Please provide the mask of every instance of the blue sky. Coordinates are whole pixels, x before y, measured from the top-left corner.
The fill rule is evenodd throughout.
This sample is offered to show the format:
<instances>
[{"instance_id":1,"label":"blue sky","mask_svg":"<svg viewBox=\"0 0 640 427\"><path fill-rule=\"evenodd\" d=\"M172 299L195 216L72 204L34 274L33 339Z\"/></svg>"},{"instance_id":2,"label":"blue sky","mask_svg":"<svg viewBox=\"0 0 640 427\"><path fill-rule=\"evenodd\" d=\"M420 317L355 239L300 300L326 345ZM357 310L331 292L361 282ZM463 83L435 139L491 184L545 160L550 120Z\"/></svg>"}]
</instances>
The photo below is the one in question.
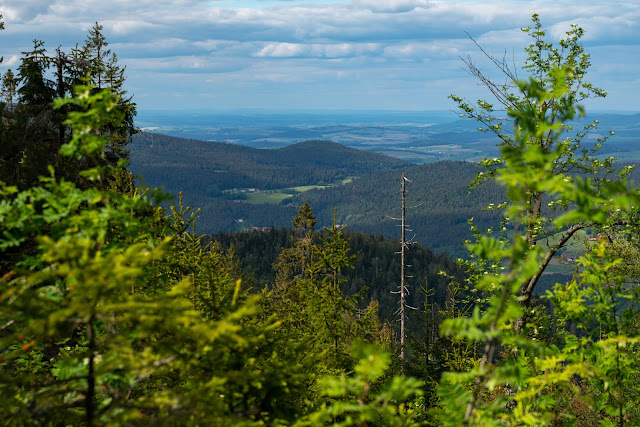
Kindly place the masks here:
<instances>
[{"instance_id":1,"label":"blue sky","mask_svg":"<svg viewBox=\"0 0 640 427\"><path fill-rule=\"evenodd\" d=\"M469 56L492 76L492 69L464 32L474 37L488 52L500 56L505 53L521 64L527 40L519 28L529 25L531 13L538 12L552 39L557 41L573 22L586 29L584 44L593 64L588 79L608 92L607 98L587 104L588 109L640 111L640 1L592 1L588 0L518 1L333 0L0 0L0 14L4 15L6 30L0 33L0 53L5 59L0 71L17 67L21 51L29 49L33 38L43 39L50 52L60 45L65 49L82 42L94 21L101 21L110 47L127 68L127 87L141 109L231 109L302 110L313 109L440 110L454 108L447 95L454 93L472 100L488 96L464 70L461 59Z\"/></svg>"}]
</instances>

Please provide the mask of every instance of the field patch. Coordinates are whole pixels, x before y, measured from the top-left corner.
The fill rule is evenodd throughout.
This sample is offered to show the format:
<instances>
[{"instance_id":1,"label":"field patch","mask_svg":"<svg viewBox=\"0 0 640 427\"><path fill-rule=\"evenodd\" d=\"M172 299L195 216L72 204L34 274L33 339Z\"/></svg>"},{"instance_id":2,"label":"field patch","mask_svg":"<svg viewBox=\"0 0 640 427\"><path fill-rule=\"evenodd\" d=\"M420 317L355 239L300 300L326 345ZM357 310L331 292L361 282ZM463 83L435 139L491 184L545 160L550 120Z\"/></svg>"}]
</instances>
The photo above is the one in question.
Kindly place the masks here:
<instances>
[{"instance_id":1,"label":"field patch","mask_svg":"<svg viewBox=\"0 0 640 427\"><path fill-rule=\"evenodd\" d=\"M332 184L326 185L309 185L286 188L274 190L259 191L244 193L246 196L245 202L251 204L280 204L285 200L292 197L293 195L316 189L324 189L341 185L351 182L358 177L348 177Z\"/></svg>"}]
</instances>

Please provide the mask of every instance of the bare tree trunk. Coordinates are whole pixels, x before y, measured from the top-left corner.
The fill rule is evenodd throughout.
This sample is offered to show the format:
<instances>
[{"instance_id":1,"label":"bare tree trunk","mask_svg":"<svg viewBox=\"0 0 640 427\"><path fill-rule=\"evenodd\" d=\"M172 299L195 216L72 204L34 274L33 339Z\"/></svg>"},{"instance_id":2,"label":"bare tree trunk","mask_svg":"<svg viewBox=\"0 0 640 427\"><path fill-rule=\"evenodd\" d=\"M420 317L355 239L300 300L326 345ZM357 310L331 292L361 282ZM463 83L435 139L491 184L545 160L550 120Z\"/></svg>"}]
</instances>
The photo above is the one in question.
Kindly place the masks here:
<instances>
[{"instance_id":1,"label":"bare tree trunk","mask_svg":"<svg viewBox=\"0 0 640 427\"><path fill-rule=\"evenodd\" d=\"M406 278L411 276L406 276L406 250L409 244L413 243L413 239L407 240L406 233L408 229L406 221L406 183L411 181L407 179L403 171L401 182L402 180L401 193L402 203L401 218L392 218L392 219L401 221L401 249L399 253L401 256L401 269L399 290L390 293L400 295L400 306L397 312L400 316L400 338L401 352L400 356L402 361L406 361L406 352L405 348L406 342L406 318L407 308L416 309L407 305L407 300L408 290L406 286Z\"/></svg>"},{"instance_id":2,"label":"bare tree trunk","mask_svg":"<svg viewBox=\"0 0 640 427\"><path fill-rule=\"evenodd\" d=\"M401 328L400 332L401 354L401 360L406 361L405 343L406 335L405 325L406 317L406 300L405 277L405 252L407 244L406 239L406 183L407 179L403 171L402 180L402 201L401 224L401 273L400 296L400 310Z\"/></svg>"}]
</instances>

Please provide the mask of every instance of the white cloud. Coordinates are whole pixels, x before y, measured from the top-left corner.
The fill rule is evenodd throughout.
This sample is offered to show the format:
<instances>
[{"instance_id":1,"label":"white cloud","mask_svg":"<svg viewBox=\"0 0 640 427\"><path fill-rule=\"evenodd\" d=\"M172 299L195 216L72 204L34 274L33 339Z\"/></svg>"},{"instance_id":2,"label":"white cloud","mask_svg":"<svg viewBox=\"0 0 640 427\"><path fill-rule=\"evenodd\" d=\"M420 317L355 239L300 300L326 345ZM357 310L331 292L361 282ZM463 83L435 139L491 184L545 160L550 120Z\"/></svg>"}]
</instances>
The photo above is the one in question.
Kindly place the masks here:
<instances>
[{"instance_id":1,"label":"white cloud","mask_svg":"<svg viewBox=\"0 0 640 427\"><path fill-rule=\"evenodd\" d=\"M305 51L305 46L301 44L291 43L269 43L256 54L256 56L263 57L267 56L272 57L288 57L299 56Z\"/></svg>"},{"instance_id":2,"label":"white cloud","mask_svg":"<svg viewBox=\"0 0 640 427\"><path fill-rule=\"evenodd\" d=\"M335 58L340 58L364 55L373 54L380 51L380 46L375 43L346 43L314 44L286 43L268 43L254 56L261 57L283 58L298 57Z\"/></svg>"},{"instance_id":3,"label":"white cloud","mask_svg":"<svg viewBox=\"0 0 640 427\"><path fill-rule=\"evenodd\" d=\"M585 30L585 34L584 41L598 44L603 42L608 43L622 42L636 44L640 38L640 7L630 11L620 10L617 14L608 16L604 15L586 16L580 17L570 21L564 21L554 24L549 31L550 35L556 39L562 37L572 24L576 24Z\"/></svg>"},{"instance_id":4,"label":"white cloud","mask_svg":"<svg viewBox=\"0 0 640 427\"><path fill-rule=\"evenodd\" d=\"M46 15L49 8L49 2L42 0L22 0L18 1L0 0L0 14L2 14L5 20L9 22L15 22L28 21L39 15Z\"/></svg>"},{"instance_id":5,"label":"white cloud","mask_svg":"<svg viewBox=\"0 0 640 427\"><path fill-rule=\"evenodd\" d=\"M384 50L384 55L394 58L420 59L426 57L456 57L460 55L462 42L458 41L454 42L449 41L445 42L430 41L428 42L407 42L388 46Z\"/></svg>"},{"instance_id":6,"label":"white cloud","mask_svg":"<svg viewBox=\"0 0 640 427\"><path fill-rule=\"evenodd\" d=\"M151 30L155 26L151 23L132 19L127 20L124 19L120 20L108 20L101 22L106 32L111 32L117 36L125 36L130 34L134 34L141 31L147 31Z\"/></svg>"},{"instance_id":7,"label":"white cloud","mask_svg":"<svg viewBox=\"0 0 640 427\"><path fill-rule=\"evenodd\" d=\"M8 66L12 66L18 63L19 58L18 55L12 55L9 59L4 61L4 64Z\"/></svg>"},{"instance_id":8,"label":"white cloud","mask_svg":"<svg viewBox=\"0 0 640 427\"><path fill-rule=\"evenodd\" d=\"M357 8L366 8L374 12L383 12L400 13L413 11L417 8L427 8L429 5L426 0L353 0L352 5Z\"/></svg>"}]
</instances>

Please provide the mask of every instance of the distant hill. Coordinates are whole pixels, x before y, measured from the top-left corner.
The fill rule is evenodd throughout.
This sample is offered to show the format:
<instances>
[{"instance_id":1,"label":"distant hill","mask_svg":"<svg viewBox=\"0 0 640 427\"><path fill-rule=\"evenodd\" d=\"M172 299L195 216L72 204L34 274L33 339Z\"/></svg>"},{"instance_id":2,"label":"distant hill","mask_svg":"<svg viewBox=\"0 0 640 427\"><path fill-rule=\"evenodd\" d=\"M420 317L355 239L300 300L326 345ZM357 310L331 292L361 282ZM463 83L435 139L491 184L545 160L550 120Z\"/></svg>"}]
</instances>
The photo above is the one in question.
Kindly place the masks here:
<instances>
[{"instance_id":1,"label":"distant hill","mask_svg":"<svg viewBox=\"0 0 640 427\"><path fill-rule=\"evenodd\" d=\"M138 124L150 131L175 136L214 141L224 141L247 146L272 149L289 145L305 140L330 140L351 147L383 154L419 164L443 160L457 160L478 161L486 157L495 157L499 154L496 144L500 141L491 132L485 133L478 131L479 124L476 120L462 119L450 111L405 111L298 113L292 112L270 113L253 111L220 113L185 111L175 112L141 111L138 117ZM597 118L600 122L598 128L590 132L583 142L585 146L591 146L611 129L616 133L603 147L602 155L606 157L612 155L626 161L640 161L640 114L589 111L587 116L574 121L577 130Z\"/></svg>"},{"instance_id":2,"label":"distant hill","mask_svg":"<svg viewBox=\"0 0 640 427\"><path fill-rule=\"evenodd\" d=\"M266 151L277 159L288 159L296 164L309 165L322 168L343 170L348 173L359 174L388 169L395 169L410 165L410 163L391 157L380 154L348 147L331 141L313 140L303 142L272 150L259 150L263 152Z\"/></svg>"},{"instance_id":3,"label":"distant hill","mask_svg":"<svg viewBox=\"0 0 640 427\"><path fill-rule=\"evenodd\" d=\"M350 148L328 141L308 141L278 149L259 149L233 144L187 139L143 132L136 135L130 145L130 167L137 174L141 174L149 186L163 186L171 192L182 191L209 197L219 196L223 191L238 188L253 188L265 190L311 185L330 184L347 177L382 170L407 166L406 162L379 154Z\"/></svg>"}]
</instances>

